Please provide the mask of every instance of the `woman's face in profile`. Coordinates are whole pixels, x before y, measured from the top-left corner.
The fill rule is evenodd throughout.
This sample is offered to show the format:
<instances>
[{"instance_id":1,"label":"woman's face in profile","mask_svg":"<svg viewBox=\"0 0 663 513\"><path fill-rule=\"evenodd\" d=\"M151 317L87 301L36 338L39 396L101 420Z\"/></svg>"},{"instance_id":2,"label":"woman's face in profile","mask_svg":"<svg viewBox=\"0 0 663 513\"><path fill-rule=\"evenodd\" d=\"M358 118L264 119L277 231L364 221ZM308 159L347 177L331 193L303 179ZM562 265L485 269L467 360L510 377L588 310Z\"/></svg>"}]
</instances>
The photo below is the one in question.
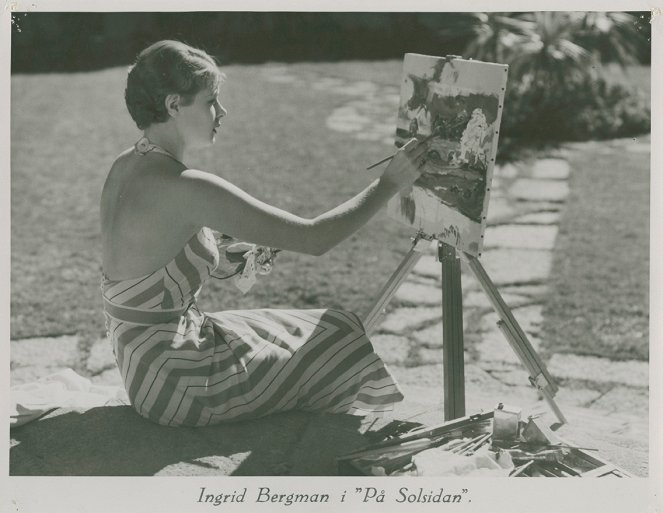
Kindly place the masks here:
<instances>
[{"instance_id":1,"label":"woman's face in profile","mask_svg":"<svg viewBox=\"0 0 663 513\"><path fill-rule=\"evenodd\" d=\"M196 94L192 102L187 105L180 105L179 114L176 118L178 129L185 142L186 146L193 147L198 147L207 146L214 143L216 134L219 129L221 118L225 116L226 112L219 102L218 95L218 89L204 88Z\"/></svg>"}]
</instances>

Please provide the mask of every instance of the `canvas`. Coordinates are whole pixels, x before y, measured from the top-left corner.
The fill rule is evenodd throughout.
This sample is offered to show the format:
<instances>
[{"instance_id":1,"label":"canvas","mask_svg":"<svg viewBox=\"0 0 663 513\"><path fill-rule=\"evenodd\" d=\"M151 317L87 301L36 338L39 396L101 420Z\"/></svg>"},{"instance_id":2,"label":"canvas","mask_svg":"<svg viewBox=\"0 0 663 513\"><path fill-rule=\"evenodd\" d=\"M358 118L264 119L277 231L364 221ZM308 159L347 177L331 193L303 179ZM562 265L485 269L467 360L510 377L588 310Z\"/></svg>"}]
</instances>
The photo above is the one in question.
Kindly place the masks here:
<instances>
[{"instance_id":1,"label":"canvas","mask_svg":"<svg viewBox=\"0 0 663 513\"><path fill-rule=\"evenodd\" d=\"M405 54L395 143L398 147L414 136L420 140L431 136L422 175L411 188L390 201L388 208L390 215L422 232L477 257L482 247L493 170L497 148L500 122L509 66L450 57L439 57L416 54Z\"/></svg>"}]
</instances>

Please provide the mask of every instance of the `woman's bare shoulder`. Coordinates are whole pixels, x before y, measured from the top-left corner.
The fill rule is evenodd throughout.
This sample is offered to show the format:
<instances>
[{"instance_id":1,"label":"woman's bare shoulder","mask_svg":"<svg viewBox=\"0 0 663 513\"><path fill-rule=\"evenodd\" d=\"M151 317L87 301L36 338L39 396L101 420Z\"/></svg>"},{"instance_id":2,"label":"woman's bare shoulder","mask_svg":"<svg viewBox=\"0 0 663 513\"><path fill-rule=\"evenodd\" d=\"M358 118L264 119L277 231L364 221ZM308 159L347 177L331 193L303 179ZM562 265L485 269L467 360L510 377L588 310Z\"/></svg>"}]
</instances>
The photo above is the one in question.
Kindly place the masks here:
<instances>
[{"instance_id":1,"label":"woman's bare shoulder","mask_svg":"<svg viewBox=\"0 0 663 513\"><path fill-rule=\"evenodd\" d=\"M113 174L130 175L134 173L139 173L137 177L151 176L157 174L163 177L171 175L175 176L187 168L185 165L166 155L156 153L143 155L137 154L131 147L120 154L112 164L109 176Z\"/></svg>"},{"instance_id":2,"label":"woman's bare shoulder","mask_svg":"<svg viewBox=\"0 0 663 513\"><path fill-rule=\"evenodd\" d=\"M172 200L175 196L173 184L177 182L177 177L186 169L184 165L166 155L156 154L140 155L129 149L120 154L113 163L104 184L101 196L101 205L102 223L106 226L115 226L114 221L145 214L147 210L156 206L161 210L165 204L173 204Z\"/></svg>"},{"instance_id":3,"label":"woman's bare shoulder","mask_svg":"<svg viewBox=\"0 0 663 513\"><path fill-rule=\"evenodd\" d=\"M135 153L133 149L129 149L118 156L113 163L105 181L102 197L110 197L120 201L129 199L132 203L147 199L151 194L163 194L166 190L171 189L178 176L186 169L184 165L165 155L158 154L141 156Z\"/></svg>"}]
</instances>

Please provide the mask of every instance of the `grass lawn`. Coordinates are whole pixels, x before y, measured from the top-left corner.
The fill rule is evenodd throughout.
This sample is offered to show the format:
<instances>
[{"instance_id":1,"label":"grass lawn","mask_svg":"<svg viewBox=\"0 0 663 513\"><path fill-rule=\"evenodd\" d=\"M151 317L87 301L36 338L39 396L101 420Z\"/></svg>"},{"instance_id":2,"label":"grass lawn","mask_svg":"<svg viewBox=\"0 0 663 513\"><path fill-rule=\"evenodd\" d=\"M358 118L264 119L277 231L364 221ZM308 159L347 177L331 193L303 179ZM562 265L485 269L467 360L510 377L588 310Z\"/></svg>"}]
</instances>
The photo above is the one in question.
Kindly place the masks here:
<instances>
[{"instance_id":1,"label":"grass lawn","mask_svg":"<svg viewBox=\"0 0 663 513\"><path fill-rule=\"evenodd\" d=\"M631 153L622 149L602 147L603 151L571 150L568 154L572 172L570 179L570 195L562 217L556 244L550 282L550 296L544 311L543 337L549 351L643 360L648 359L649 231L649 153Z\"/></svg>"},{"instance_id":2,"label":"grass lawn","mask_svg":"<svg viewBox=\"0 0 663 513\"><path fill-rule=\"evenodd\" d=\"M589 149L570 150L568 156L573 172L570 179L570 195L561 222L557 239L550 282L551 295L544 311L543 338L549 351L593 355L620 359L649 359L649 311L650 153L631 153L619 148L602 145L599 152ZM612 79L628 83L651 97L651 74L649 66L634 66L623 72L617 68L609 70Z\"/></svg>"}]
</instances>

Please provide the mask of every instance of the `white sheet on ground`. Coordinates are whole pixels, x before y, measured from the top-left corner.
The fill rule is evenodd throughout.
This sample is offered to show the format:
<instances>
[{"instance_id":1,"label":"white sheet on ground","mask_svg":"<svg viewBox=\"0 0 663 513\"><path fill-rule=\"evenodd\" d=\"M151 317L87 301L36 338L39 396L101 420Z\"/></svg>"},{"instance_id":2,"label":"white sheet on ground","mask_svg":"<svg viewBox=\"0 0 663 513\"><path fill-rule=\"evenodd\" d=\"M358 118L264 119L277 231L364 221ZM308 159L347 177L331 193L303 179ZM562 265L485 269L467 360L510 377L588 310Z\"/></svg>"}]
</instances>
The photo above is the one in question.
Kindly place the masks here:
<instances>
[{"instance_id":1,"label":"white sheet on ground","mask_svg":"<svg viewBox=\"0 0 663 513\"><path fill-rule=\"evenodd\" d=\"M125 390L118 386L96 385L88 379L78 374L73 369L65 369L32 382L10 388L10 428L17 427L36 419L52 410L63 407L87 409L114 403L130 404Z\"/></svg>"},{"instance_id":2,"label":"white sheet on ground","mask_svg":"<svg viewBox=\"0 0 663 513\"><path fill-rule=\"evenodd\" d=\"M489 477L507 477L514 466L508 453L495 453L488 450L488 446L484 446L471 456L455 454L438 447L423 451L412 457L419 476L466 476Z\"/></svg>"}]
</instances>

